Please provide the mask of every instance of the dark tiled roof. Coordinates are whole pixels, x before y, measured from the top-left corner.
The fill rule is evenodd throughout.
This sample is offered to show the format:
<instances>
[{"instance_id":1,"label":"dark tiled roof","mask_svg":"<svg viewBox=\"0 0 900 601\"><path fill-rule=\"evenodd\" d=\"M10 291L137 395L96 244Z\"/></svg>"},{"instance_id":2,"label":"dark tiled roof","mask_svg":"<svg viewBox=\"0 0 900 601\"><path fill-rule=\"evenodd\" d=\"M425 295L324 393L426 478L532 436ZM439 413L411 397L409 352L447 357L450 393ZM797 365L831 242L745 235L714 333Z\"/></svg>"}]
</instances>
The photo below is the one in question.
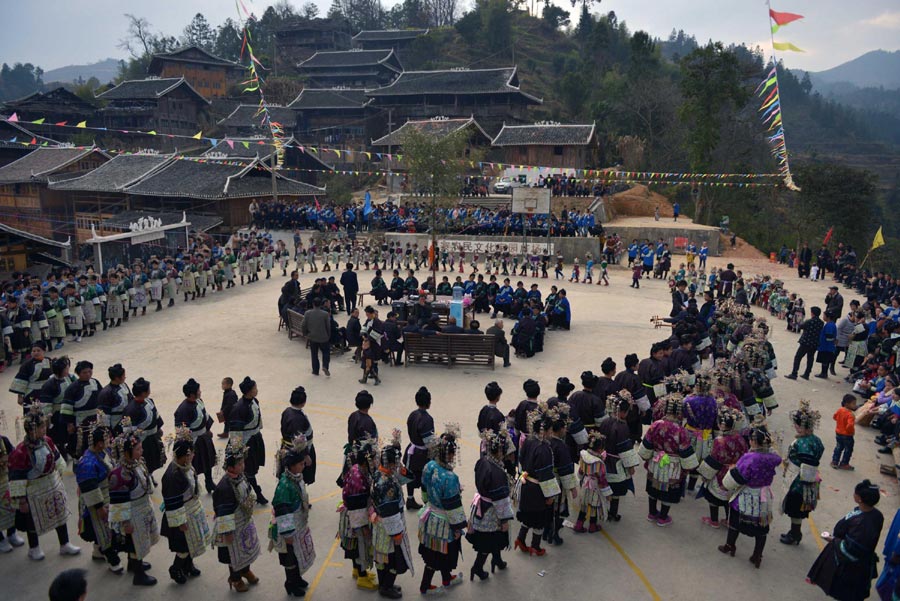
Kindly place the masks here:
<instances>
[{"instance_id":1,"label":"dark tiled roof","mask_svg":"<svg viewBox=\"0 0 900 601\"><path fill-rule=\"evenodd\" d=\"M5 105L7 111L24 111L33 112L37 110L45 110L49 112L73 112L78 114L91 115L96 108L62 86L47 92L35 92L20 99L7 101Z\"/></svg>"},{"instance_id":2,"label":"dark tiled roof","mask_svg":"<svg viewBox=\"0 0 900 601\"><path fill-rule=\"evenodd\" d=\"M50 188L57 190L107 192L117 192L145 177L172 160L171 155L145 154L118 155L91 172L76 178L51 182Z\"/></svg>"},{"instance_id":3,"label":"dark tiled roof","mask_svg":"<svg viewBox=\"0 0 900 601\"><path fill-rule=\"evenodd\" d=\"M102 221L102 227L128 230L130 223L136 223L140 218L148 217L161 220L163 226L181 223L186 215L180 212L160 212L144 210L126 210ZM222 223L223 219L219 215L186 214L187 221L191 224L190 229L197 231L206 231Z\"/></svg>"},{"instance_id":4,"label":"dark tiled roof","mask_svg":"<svg viewBox=\"0 0 900 601\"><path fill-rule=\"evenodd\" d=\"M10 122L2 118L0 121L0 148L35 148L32 146L24 146L34 138L39 145L45 142L49 145L56 146L58 142L35 134L16 122Z\"/></svg>"},{"instance_id":5,"label":"dark tiled roof","mask_svg":"<svg viewBox=\"0 0 900 601\"><path fill-rule=\"evenodd\" d=\"M93 148L82 148L66 147L62 148L42 147L5 166L0 169L0 184L39 182L45 182L52 173L69 165L94 152L101 152Z\"/></svg>"},{"instance_id":6,"label":"dark tiled roof","mask_svg":"<svg viewBox=\"0 0 900 601\"><path fill-rule=\"evenodd\" d=\"M188 63L197 63L228 68L243 69L242 65L236 63L216 56L195 45L191 45L169 52L154 54L148 69L149 73L161 72L163 62L170 61Z\"/></svg>"},{"instance_id":7,"label":"dark tiled roof","mask_svg":"<svg viewBox=\"0 0 900 601\"><path fill-rule=\"evenodd\" d=\"M259 109L258 105L251 105L241 104L229 115L216 124L223 127L244 128L256 128L267 131L268 127L263 122L264 116L258 113ZM284 130L293 129L296 125L296 112L286 107L269 107L270 118L274 121L281 124Z\"/></svg>"},{"instance_id":8,"label":"dark tiled roof","mask_svg":"<svg viewBox=\"0 0 900 601\"><path fill-rule=\"evenodd\" d=\"M12 236L30 240L45 245L63 249L71 248L71 240L64 243L46 238L11 226L0 222L0 231L4 232Z\"/></svg>"},{"instance_id":9,"label":"dark tiled roof","mask_svg":"<svg viewBox=\"0 0 900 601\"><path fill-rule=\"evenodd\" d=\"M266 171L264 176L252 175L249 170L258 168L256 160L246 165L230 165L216 162L212 160L202 163L192 160L176 160L171 164L127 189L126 193L140 195L213 199L221 199L260 196L271 194L271 181L270 172ZM278 195L305 195L324 194L324 189L279 177Z\"/></svg>"},{"instance_id":10,"label":"dark tiled roof","mask_svg":"<svg viewBox=\"0 0 900 601\"><path fill-rule=\"evenodd\" d=\"M399 71L392 62L397 63L396 59L393 55L393 50L359 50L318 52L298 66L301 72L305 69L341 68L368 66L383 64L392 69Z\"/></svg>"},{"instance_id":11,"label":"dark tiled roof","mask_svg":"<svg viewBox=\"0 0 900 601\"><path fill-rule=\"evenodd\" d=\"M103 100L155 100L180 86L184 86L199 99L206 104L210 103L182 78L148 78L150 79L125 81L114 87L98 95L97 98Z\"/></svg>"},{"instance_id":12,"label":"dark tiled roof","mask_svg":"<svg viewBox=\"0 0 900 601\"><path fill-rule=\"evenodd\" d=\"M367 91L369 97L382 97L431 94L477 94L510 93L522 94L538 104L541 100L520 91L515 67L490 69L471 69L424 71L405 71L390 85Z\"/></svg>"},{"instance_id":13,"label":"dark tiled roof","mask_svg":"<svg viewBox=\"0 0 900 601\"><path fill-rule=\"evenodd\" d=\"M426 35L429 31L428 29L406 29L402 30L363 30L356 34L352 39L357 42L364 41L387 41L413 39L422 35Z\"/></svg>"},{"instance_id":14,"label":"dark tiled roof","mask_svg":"<svg viewBox=\"0 0 900 601\"><path fill-rule=\"evenodd\" d=\"M372 101L366 97L365 89L317 89L305 88L295 100L288 105L291 109L360 109Z\"/></svg>"},{"instance_id":15,"label":"dark tiled roof","mask_svg":"<svg viewBox=\"0 0 900 601\"><path fill-rule=\"evenodd\" d=\"M272 191L271 176L267 170L264 177L256 176L248 176L238 179L232 179L228 191L228 197L245 197L270 195ZM325 190L293 179L277 176L277 191L279 196L325 196Z\"/></svg>"},{"instance_id":16,"label":"dark tiled roof","mask_svg":"<svg viewBox=\"0 0 900 601\"><path fill-rule=\"evenodd\" d=\"M467 119L438 119L415 121L408 121L392 133L372 142L371 146L401 146L405 132L413 129L437 137L442 138L460 130L471 126L481 133L489 142L489 137L473 118Z\"/></svg>"},{"instance_id":17,"label":"dark tiled roof","mask_svg":"<svg viewBox=\"0 0 900 601\"><path fill-rule=\"evenodd\" d=\"M504 125L491 145L496 146L549 145L555 146L576 145L588 145L594 137L595 129L595 124L584 125L520 125L512 126Z\"/></svg>"},{"instance_id":18,"label":"dark tiled roof","mask_svg":"<svg viewBox=\"0 0 900 601\"><path fill-rule=\"evenodd\" d=\"M254 159L258 156L262 159L268 158L273 150L270 139L260 138L229 138L219 140L215 146L202 154L206 157L213 157L219 154L229 158L239 158ZM264 144L258 144L261 140ZM243 145L246 141L247 146Z\"/></svg>"}]
</instances>

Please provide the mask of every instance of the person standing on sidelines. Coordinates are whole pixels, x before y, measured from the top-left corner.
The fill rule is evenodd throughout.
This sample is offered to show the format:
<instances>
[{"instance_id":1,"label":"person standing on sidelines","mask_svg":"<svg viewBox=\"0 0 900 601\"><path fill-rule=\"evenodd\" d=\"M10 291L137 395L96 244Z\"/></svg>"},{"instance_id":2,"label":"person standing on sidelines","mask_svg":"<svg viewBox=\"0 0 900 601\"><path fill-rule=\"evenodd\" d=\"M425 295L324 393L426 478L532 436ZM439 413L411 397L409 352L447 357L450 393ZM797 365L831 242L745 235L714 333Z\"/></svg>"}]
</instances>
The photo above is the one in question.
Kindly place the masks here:
<instances>
[{"instance_id":1,"label":"person standing on sidelines","mask_svg":"<svg viewBox=\"0 0 900 601\"><path fill-rule=\"evenodd\" d=\"M322 298L316 298L313 302L313 308L305 313L301 329L301 334L309 340L312 365L312 374L318 376L320 370L319 351L322 354L321 368L326 376L330 376L329 368L330 364L331 318L328 312L322 310Z\"/></svg>"}]
</instances>

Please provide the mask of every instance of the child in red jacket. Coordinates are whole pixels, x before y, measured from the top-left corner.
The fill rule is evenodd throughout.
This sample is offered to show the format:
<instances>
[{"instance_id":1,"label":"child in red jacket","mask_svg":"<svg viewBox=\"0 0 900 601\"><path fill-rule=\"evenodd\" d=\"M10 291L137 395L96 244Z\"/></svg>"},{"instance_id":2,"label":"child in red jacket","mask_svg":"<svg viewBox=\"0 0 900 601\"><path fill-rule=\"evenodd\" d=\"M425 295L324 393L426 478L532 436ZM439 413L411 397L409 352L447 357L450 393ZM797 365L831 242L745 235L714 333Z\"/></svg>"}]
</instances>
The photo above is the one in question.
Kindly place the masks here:
<instances>
[{"instance_id":1,"label":"child in red jacket","mask_svg":"<svg viewBox=\"0 0 900 601\"><path fill-rule=\"evenodd\" d=\"M852 455L854 444L855 424L856 396L852 394L847 394L843 397L841 406L835 413L833 418L836 422L836 444L832 458L831 467L836 469L851 470L856 469L849 464Z\"/></svg>"}]
</instances>

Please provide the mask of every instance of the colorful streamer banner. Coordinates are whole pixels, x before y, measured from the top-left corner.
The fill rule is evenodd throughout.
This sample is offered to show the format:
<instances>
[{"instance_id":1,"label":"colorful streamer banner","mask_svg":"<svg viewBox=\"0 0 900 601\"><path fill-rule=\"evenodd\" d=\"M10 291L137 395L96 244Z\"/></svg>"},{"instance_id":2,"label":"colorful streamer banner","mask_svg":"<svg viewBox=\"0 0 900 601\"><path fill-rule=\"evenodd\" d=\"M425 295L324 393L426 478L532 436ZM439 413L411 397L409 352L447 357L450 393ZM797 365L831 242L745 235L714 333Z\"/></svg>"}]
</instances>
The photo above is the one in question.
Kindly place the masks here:
<instances>
[{"instance_id":1,"label":"colorful streamer banner","mask_svg":"<svg viewBox=\"0 0 900 601\"><path fill-rule=\"evenodd\" d=\"M769 9L769 13L770 17L774 23L772 26L772 34L776 33L780 28L800 19L804 18L803 15L787 12L777 12L770 8Z\"/></svg>"},{"instance_id":2,"label":"colorful streamer banner","mask_svg":"<svg viewBox=\"0 0 900 601\"><path fill-rule=\"evenodd\" d=\"M786 42L773 42L773 46L776 50L787 51L791 51L803 53L806 52L792 43Z\"/></svg>"},{"instance_id":3,"label":"colorful streamer banner","mask_svg":"<svg viewBox=\"0 0 900 601\"><path fill-rule=\"evenodd\" d=\"M767 127L767 140L771 147L771 153L777 164L785 186L792 191L799 191L799 187L794 183L790 169L783 119L782 107L780 99L777 68L778 62L774 55L774 51L786 51L805 52L791 42L778 42L774 41L774 35L780 28L805 17L795 13L774 11L767 0L770 20L774 23L771 29L771 39L773 50L772 68L763 81L757 88L758 97L765 97L759 110L761 120Z\"/></svg>"}]
</instances>

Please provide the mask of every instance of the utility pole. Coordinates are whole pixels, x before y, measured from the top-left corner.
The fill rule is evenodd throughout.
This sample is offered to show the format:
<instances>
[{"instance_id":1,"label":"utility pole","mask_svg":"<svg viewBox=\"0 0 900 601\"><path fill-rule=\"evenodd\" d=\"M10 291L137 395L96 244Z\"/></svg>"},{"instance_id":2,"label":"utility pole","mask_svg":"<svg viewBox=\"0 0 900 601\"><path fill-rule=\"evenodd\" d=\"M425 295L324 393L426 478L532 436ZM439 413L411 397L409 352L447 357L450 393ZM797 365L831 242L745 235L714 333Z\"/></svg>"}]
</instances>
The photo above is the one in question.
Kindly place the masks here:
<instances>
[{"instance_id":1,"label":"utility pole","mask_svg":"<svg viewBox=\"0 0 900 601\"><path fill-rule=\"evenodd\" d=\"M432 186L431 184L432 198L431 225L432 234L431 249L429 253L429 258L431 261L432 281L434 288L432 299L434 302L436 299L436 294L437 284L436 280L437 266L436 225L436 192L434 180L434 174L432 174Z\"/></svg>"},{"instance_id":2,"label":"utility pole","mask_svg":"<svg viewBox=\"0 0 900 601\"><path fill-rule=\"evenodd\" d=\"M393 122L392 119L392 115L393 109L389 107L388 112L388 130L389 128L388 137L389 142L388 147L388 154L391 154L392 145L390 143L391 139ZM392 178L391 167L392 161L389 157L388 161L387 186L388 198L390 198L391 189L392 181L391 183Z\"/></svg>"},{"instance_id":3,"label":"utility pole","mask_svg":"<svg viewBox=\"0 0 900 601\"><path fill-rule=\"evenodd\" d=\"M272 192L272 198L273 202L277 203L278 198L277 193L276 167L277 155L277 147L274 143L274 136L273 139L273 151L271 155L271 170Z\"/></svg>"}]
</instances>

